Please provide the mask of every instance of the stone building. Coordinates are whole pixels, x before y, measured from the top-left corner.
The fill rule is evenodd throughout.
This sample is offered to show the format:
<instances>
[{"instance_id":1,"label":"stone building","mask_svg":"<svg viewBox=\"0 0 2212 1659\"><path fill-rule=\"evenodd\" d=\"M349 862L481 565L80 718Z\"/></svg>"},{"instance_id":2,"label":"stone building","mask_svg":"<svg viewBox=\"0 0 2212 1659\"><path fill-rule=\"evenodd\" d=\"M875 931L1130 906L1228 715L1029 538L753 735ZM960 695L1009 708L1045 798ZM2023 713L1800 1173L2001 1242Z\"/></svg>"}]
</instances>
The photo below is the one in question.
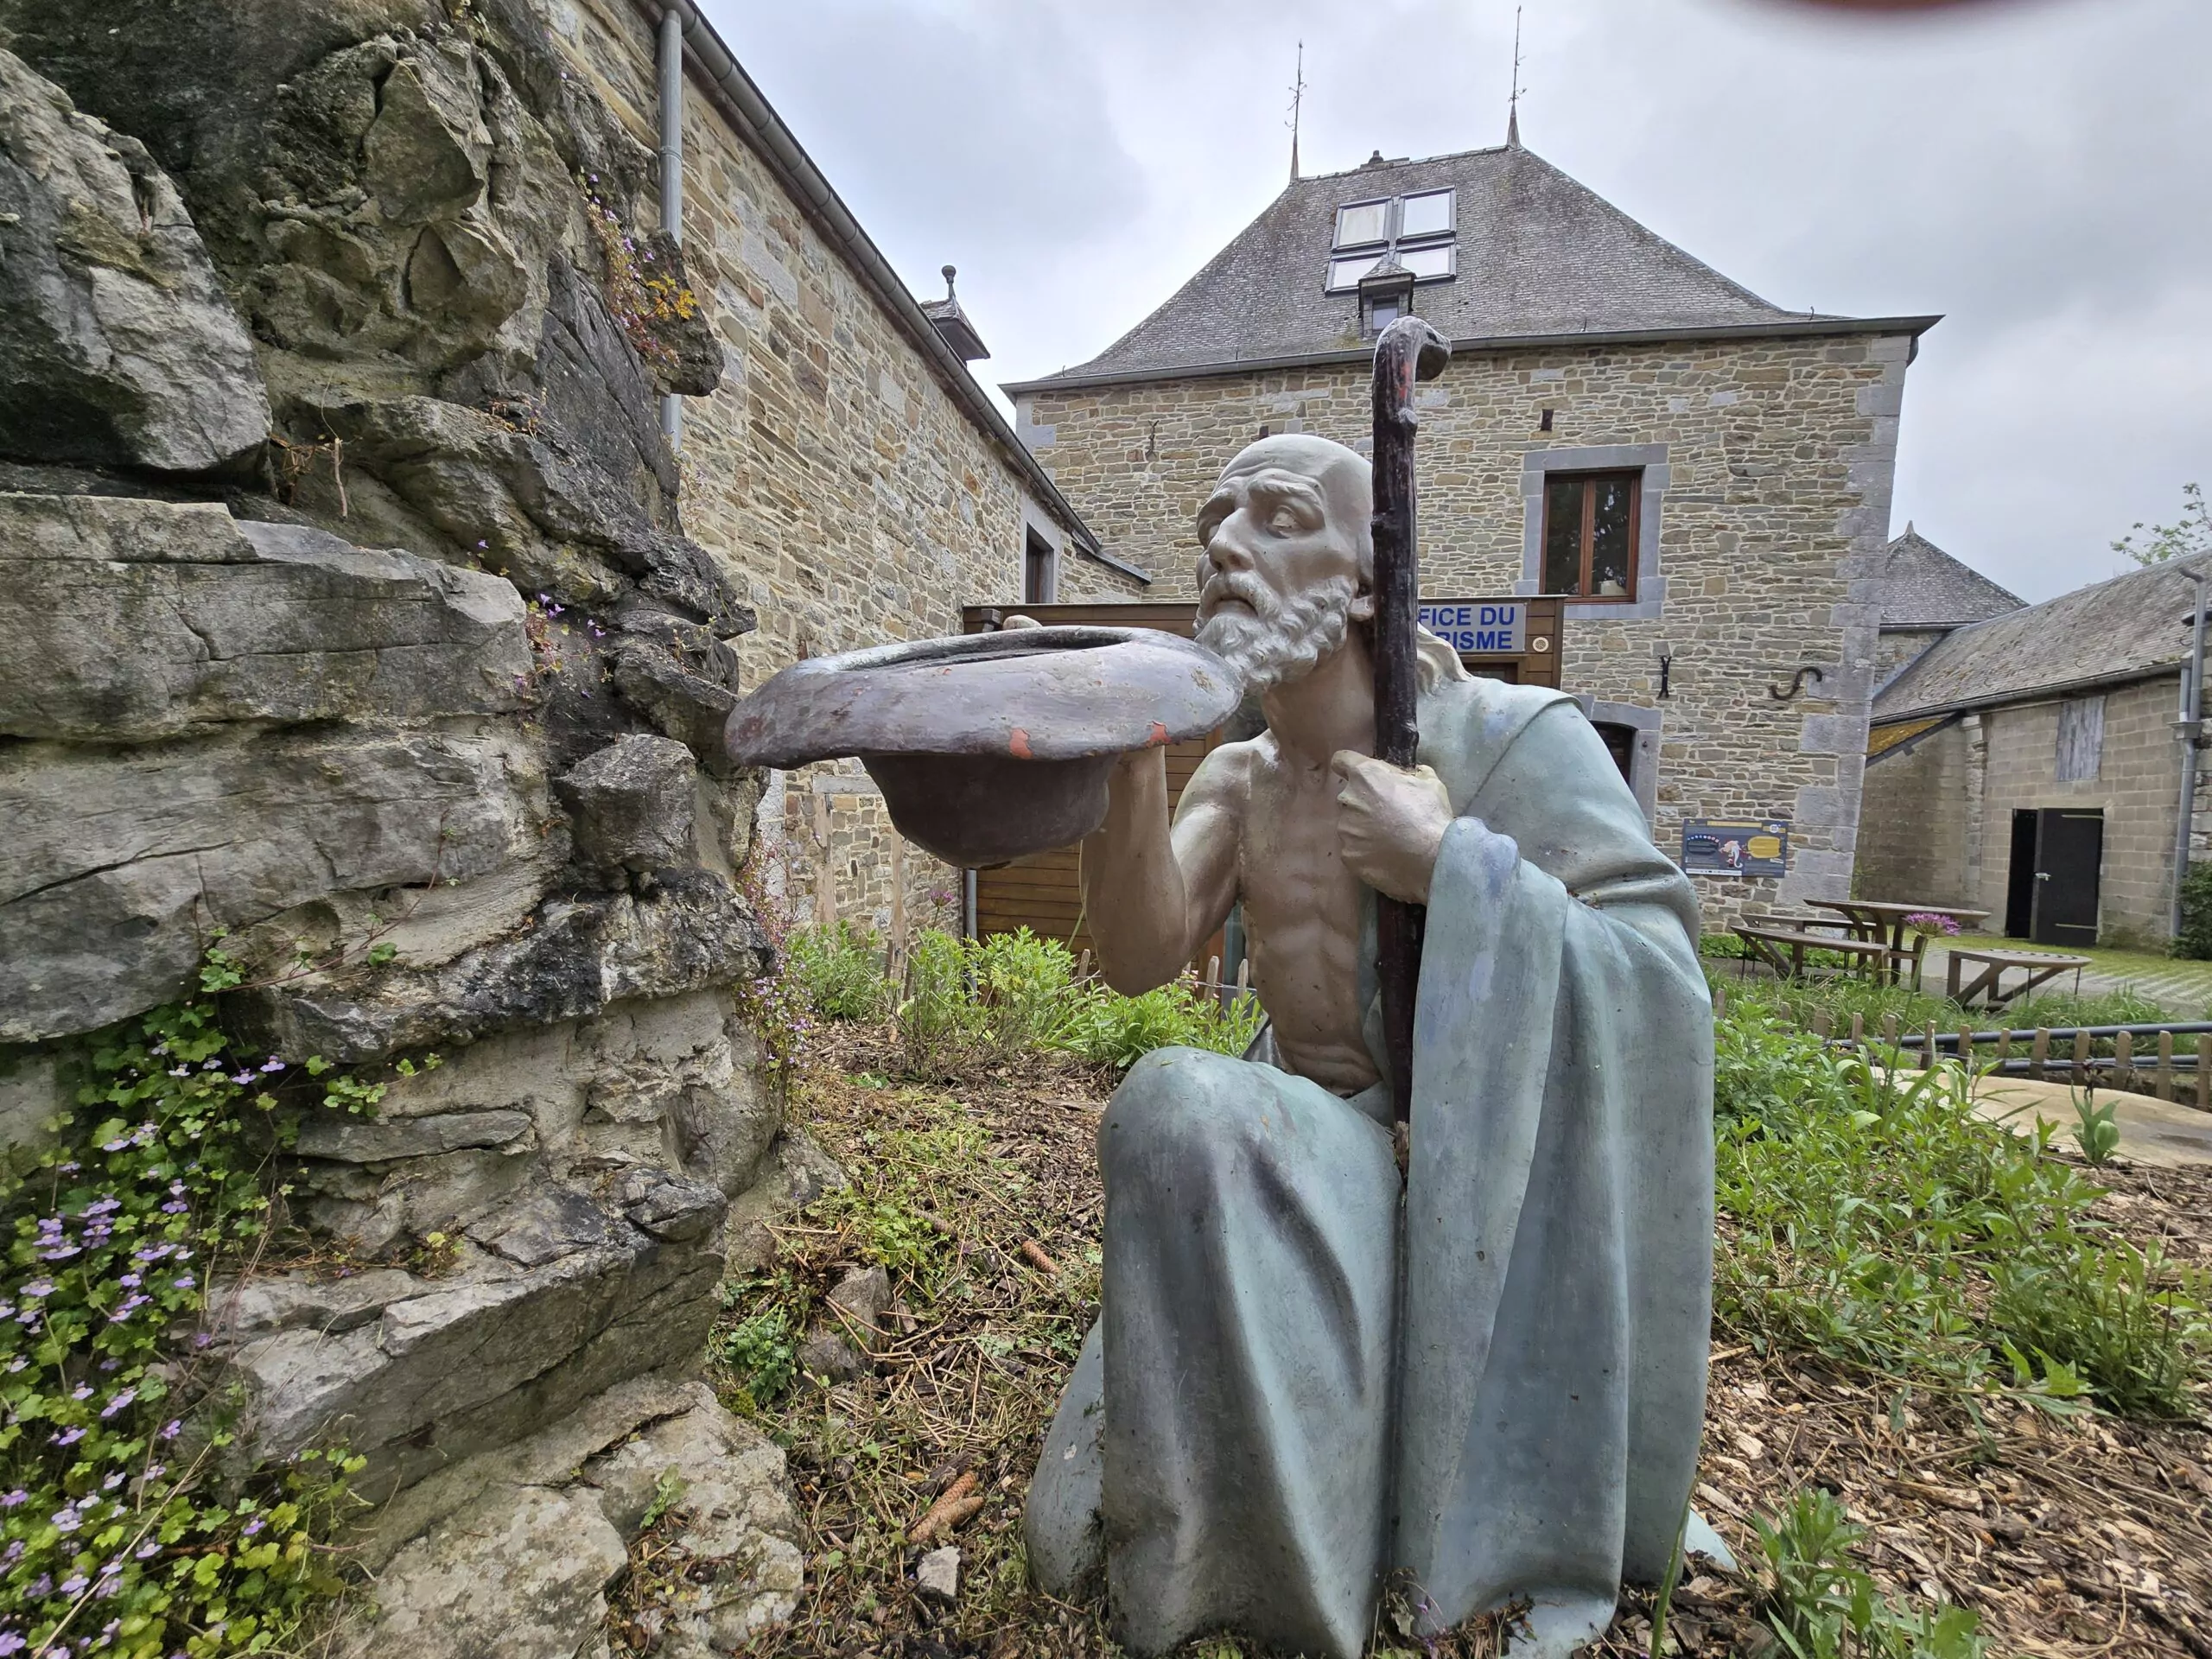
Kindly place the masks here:
<instances>
[{"instance_id":1,"label":"stone building","mask_svg":"<svg viewBox=\"0 0 2212 1659\"><path fill-rule=\"evenodd\" d=\"M1421 593L1426 600L1567 594L1564 687L1582 696L1648 807L1659 844L1678 853L1694 821L1758 819L1789 824L1789 874L1706 882L1707 921L1790 894L1843 894L1852 869L1877 639L1869 587L1885 540L1904 376L1931 316L1864 319L1785 311L1754 296L1635 222L1512 139L1504 147L1415 161L1373 159L1349 173L1298 180L1160 308L1092 360L1008 387L1020 433L1089 523L1120 556L1159 574L1153 598L1194 596L1192 521L1223 461L1264 432L1310 431L1367 448L1371 336L1403 311L1422 315L1454 344L1449 368L1419 391Z\"/></svg>"},{"instance_id":2,"label":"stone building","mask_svg":"<svg viewBox=\"0 0 2212 1659\"><path fill-rule=\"evenodd\" d=\"M2173 861L2183 808L2183 747L2176 739L2194 615L2194 587L2185 572L2212 575L2212 555L2149 568L1948 632L1897 672L1875 697L1856 887L1865 896L1963 905L1990 912L1989 930L2054 944L2120 944L2169 938ZM2204 856L2212 829L2198 808L2191 816L2192 857Z\"/></svg>"},{"instance_id":3,"label":"stone building","mask_svg":"<svg viewBox=\"0 0 2212 1659\"><path fill-rule=\"evenodd\" d=\"M723 348L725 375L713 393L683 399L681 450L687 521L747 594L761 621L736 647L746 687L804 656L959 631L962 604L1140 596L1150 583L1145 570L1103 549L972 377L968 362L985 354L976 327L953 300L918 303L702 14L681 0L571 0L554 12L569 71L600 93L637 143L660 145L661 18L672 9L683 44L681 215L685 264L703 317ZM761 807L766 868L802 918L851 915L887 932L953 918L954 874L897 843L874 786L855 762L770 776Z\"/></svg>"},{"instance_id":4,"label":"stone building","mask_svg":"<svg viewBox=\"0 0 2212 1659\"><path fill-rule=\"evenodd\" d=\"M1877 689L1954 630L2022 607L2024 601L1927 540L1909 522L1905 531L1885 546L1874 570L1872 601L1878 617Z\"/></svg>"}]
</instances>

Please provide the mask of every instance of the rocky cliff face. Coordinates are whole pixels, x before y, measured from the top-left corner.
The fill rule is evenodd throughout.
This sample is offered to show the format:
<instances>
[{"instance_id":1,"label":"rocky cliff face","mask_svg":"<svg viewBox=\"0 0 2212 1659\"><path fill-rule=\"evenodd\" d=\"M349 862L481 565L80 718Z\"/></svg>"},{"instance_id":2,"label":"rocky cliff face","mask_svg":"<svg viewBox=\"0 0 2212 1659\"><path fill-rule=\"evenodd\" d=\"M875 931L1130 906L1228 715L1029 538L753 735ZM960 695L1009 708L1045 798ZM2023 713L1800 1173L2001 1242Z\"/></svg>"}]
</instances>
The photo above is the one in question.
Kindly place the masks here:
<instances>
[{"instance_id":1,"label":"rocky cliff face","mask_svg":"<svg viewBox=\"0 0 2212 1659\"><path fill-rule=\"evenodd\" d=\"M740 895L758 782L722 762L718 734L736 689L729 639L753 624L716 558L683 533L677 466L655 420L659 393L712 388L720 347L683 313L681 258L641 232L652 157L561 64L537 0L240 0L185 8L119 0L0 0L0 564L14 607L0 695L0 1130L25 1140L70 1087L72 1057L89 1033L180 994L218 931L253 976L228 1014L279 1053L367 1065L434 1049L444 1064L395 1079L378 1116L302 1126L296 1208L358 1258L404 1259L433 1231L458 1242L435 1278L393 1266L325 1285L298 1275L239 1289L223 1332L249 1395L248 1453L272 1457L332 1437L367 1454L372 1496L445 1491L386 1512L385 1621L358 1630L359 1651L471 1651L469 1630L543 1630L502 1652L571 1652L645 1508L621 1442L645 1424L696 1480L749 1468L711 1541L730 1629L777 1616L799 1581L770 1447L677 1381L711 1322L731 1204L818 1179L780 1136L782 1108L739 994L767 964L767 938ZM455 1564L492 1523L560 1559L505 1589Z\"/></svg>"}]
</instances>

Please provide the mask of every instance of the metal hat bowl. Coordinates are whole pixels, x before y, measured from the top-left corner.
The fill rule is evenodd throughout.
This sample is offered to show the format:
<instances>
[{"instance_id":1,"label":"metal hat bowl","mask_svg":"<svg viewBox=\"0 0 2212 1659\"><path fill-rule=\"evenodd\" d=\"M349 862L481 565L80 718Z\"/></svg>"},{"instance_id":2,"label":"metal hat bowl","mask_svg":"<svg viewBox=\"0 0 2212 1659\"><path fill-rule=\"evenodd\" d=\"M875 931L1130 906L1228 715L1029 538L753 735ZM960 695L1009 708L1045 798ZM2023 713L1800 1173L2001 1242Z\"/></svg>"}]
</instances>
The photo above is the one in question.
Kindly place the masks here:
<instances>
[{"instance_id":1,"label":"metal hat bowl","mask_svg":"<svg viewBox=\"0 0 2212 1659\"><path fill-rule=\"evenodd\" d=\"M1158 630L1052 626L931 639L808 659L780 671L733 709L726 731L727 750L738 765L782 767L857 755L883 792L893 822L907 839L954 866L983 868L1079 841L1104 822L1108 775L1119 754L1205 734L1220 725L1239 703L1237 676L1216 656L1179 637Z\"/></svg>"}]
</instances>

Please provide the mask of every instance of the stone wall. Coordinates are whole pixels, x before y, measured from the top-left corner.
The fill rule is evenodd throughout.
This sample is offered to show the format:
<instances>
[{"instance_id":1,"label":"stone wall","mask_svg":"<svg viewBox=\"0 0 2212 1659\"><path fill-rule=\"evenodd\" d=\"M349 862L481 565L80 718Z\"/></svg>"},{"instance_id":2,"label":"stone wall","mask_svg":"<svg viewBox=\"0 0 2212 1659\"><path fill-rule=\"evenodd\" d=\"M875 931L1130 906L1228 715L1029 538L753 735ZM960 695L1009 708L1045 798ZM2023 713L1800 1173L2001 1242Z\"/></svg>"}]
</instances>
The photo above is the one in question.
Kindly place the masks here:
<instances>
[{"instance_id":1,"label":"stone wall","mask_svg":"<svg viewBox=\"0 0 2212 1659\"><path fill-rule=\"evenodd\" d=\"M2061 784L2054 779L2059 700L1985 711L1990 732L1984 798L1985 830L1979 905L2001 921L2009 878L2011 815L2013 810L2061 806L2103 811L2104 837L2100 885L2100 940L2114 943L2168 936L2171 865L2180 776L2180 747L2171 729L2177 695L2175 679L2167 677L2106 693L2103 747L2096 779Z\"/></svg>"},{"instance_id":2,"label":"stone wall","mask_svg":"<svg viewBox=\"0 0 2212 1659\"><path fill-rule=\"evenodd\" d=\"M2099 885L2101 941L2117 944L2167 938L2181 754L2172 728L2177 685L2171 676L2113 689L2104 695L2103 738L2096 778L2061 782L2055 777L2061 698L2012 705L1974 713L1880 757L1867 767L1867 830L1862 836L1857 888L1866 896L1962 903L1990 912L1989 929L2003 928L2011 873L2012 812L2059 807L2101 811L2104 839Z\"/></svg>"},{"instance_id":3,"label":"stone wall","mask_svg":"<svg viewBox=\"0 0 2212 1659\"><path fill-rule=\"evenodd\" d=\"M291 1213L356 1268L338 1280L302 1271L216 1287L214 1332L238 1387L239 1464L338 1437L367 1457L366 1492L402 1500L378 1548L391 1565L344 1644L355 1654L570 1653L588 1643L641 1514L639 1457L745 1488L697 1542L704 1617L670 1651L724 1651L793 1604L799 1573L775 1450L681 1381L704 1344L727 1255L759 1248L758 1218L832 1175L791 1135L747 1002L768 944L742 888L762 779L729 767L719 741L753 618L743 563L690 533L681 474L656 426L658 397L721 385L723 351L701 319L634 305L641 276L684 272L675 248L645 233L652 157L560 56L537 1L266 0L252 8L0 0L0 550L25 649L0 658L0 1120L14 1152L43 1135L99 1029L184 993L217 936L249 976L222 1008L238 1034L294 1063L316 1055L390 1086L372 1116L305 1116L287 1166ZM823 474L880 439L810 435ZM512 1543L487 1580L485 1538Z\"/></svg>"},{"instance_id":4,"label":"stone wall","mask_svg":"<svg viewBox=\"0 0 2212 1659\"><path fill-rule=\"evenodd\" d=\"M1970 726L1961 721L1947 723L1868 762L1854 885L1856 895L1885 901L1897 899L1979 907L1980 812L1983 758L1980 721L1976 716Z\"/></svg>"},{"instance_id":5,"label":"stone wall","mask_svg":"<svg viewBox=\"0 0 2212 1659\"><path fill-rule=\"evenodd\" d=\"M682 454L687 520L757 607L763 624L738 647L747 686L803 657L959 631L961 607L1020 601L1026 527L1037 524L1058 548L1058 595L1065 600L1143 597L1141 583L1077 550L1004 453L959 407L924 357L729 124L694 77L685 103L685 257L707 320L723 347L728 372L712 396L686 399ZM866 772L849 764L774 779L765 830L787 854L781 876L798 915L846 914L887 931L900 916L948 924L958 875L914 849L905 849L902 895L893 902L889 821ZM657 128L653 29L628 0L577 0L564 14L563 45L578 75L591 77L639 142L652 143ZM827 841L817 836L817 798L830 807ZM823 906L816 890L825 870L835 889Z\"/></svg>"},{"instance_id":6,"label":"stone wall","mask_svg":"<svg viewBox=\"0 0 2212 1659\"><path fill-rule=\"evenodd\" d=\"M1708 928L1741 910L1796 894L1843 895L1852 871L1876 637L1867 575L1886 537L1898 411L1910 342L1903 337L1854 335L1492 352L1456 357L1439 381L1420 387L1421 587L1431 598L1533 593L1543 474L1548 467L1643 467L1646 543L1637 604L1570 606L1563 670L1566 690L1659 713L1663 721L1655 835L1661 847L1678 850L1684 818L1780 816L1794 824L1789 880L1702 881ZM1355 365L1020 394L1017 425L1084 518L1121 553L1160 574L1162 594L1193 594L1193 520L1223 462L1264 431L1310 430L1366 449L1370 429L1367 372ZM1808 663L1824 674L1788 701L1769 695ZM1672 646L1671 697L1657 698L1661 643Z\"/></svg>"}]
</instances>

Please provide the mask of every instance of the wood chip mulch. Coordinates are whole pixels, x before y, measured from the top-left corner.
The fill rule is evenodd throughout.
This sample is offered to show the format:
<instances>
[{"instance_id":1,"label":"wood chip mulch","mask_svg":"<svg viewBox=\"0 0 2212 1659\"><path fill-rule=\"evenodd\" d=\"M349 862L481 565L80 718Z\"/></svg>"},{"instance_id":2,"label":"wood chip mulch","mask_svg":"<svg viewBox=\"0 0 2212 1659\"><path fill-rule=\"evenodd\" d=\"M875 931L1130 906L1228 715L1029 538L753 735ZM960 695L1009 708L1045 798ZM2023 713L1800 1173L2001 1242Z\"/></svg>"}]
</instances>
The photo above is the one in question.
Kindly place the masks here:
<instances>
[{"instance_id":1,"label":"wood chip mulch","mask_svg":"<svg viewBox=\"0 0 2212 1659\"><path fill-rule=\"evenodd\" d=\"M1100 1196L1091 1146L1112 1077L1055 1060L1027 1059L932 1090L890 1084L896 1058L887 1031L838 1027L815 1053L794 1116L849 1169L866 1166L864 1135L939 1120L952 1099L989 1138L988 1168L938 1207L965 1294L944 1295L877 1359L874 1374L824 1390L804 1382L756 1418L785 1445L807 1535L809 1593L792 1624L751 1649L798 1659L875 1655L969 1659L1103 1659L1120 1651L1105 1637L1099 1608L1054 1603L1023 1581L1019 1540L1021 1500L1074 1348L1095 1315ZM2212 1433L2204 1421L2160 1424L2090 1414L2063 1421L2005 1402L1972 1414L1963 1404L1790 1354L1761 1354L1718 1331L1696 1504L1738 1554L1740 1573L1693 1560L1672 1608L1670 1650L1699 1656L1781 1654L1758 1620L1759 1554L1751 1517L1775 1513L1806 1485L1826 1487L1866 1530L1859 1558L1887 1593L1957 1602L1979 1611L1991 1654L2094 1659L2107 1655L2212 1656ZM2110 1168L2089 1173L2108 1192L2095 1211L2140 1243L2157 1237L2177 1261L2212 1267L2212 1172ZM961 1520L934 1527L929 1543L961 1548L961 1593L950 1606L917 1589L912 1529L957 1484ZM824 1288L851 1259L851 1239L801 1219L782 1236L779 1267ZM1630 1590L1599 1653L1621 1658L1649 1653L1650 1593ZM1430 1644L1395 1643L1429 1659L1508 1652L1491 1622ZM1217 1638L1184 1649L1190 1659L1259 1655L1247 1644Z\"/></svg>"}]
</instances>

